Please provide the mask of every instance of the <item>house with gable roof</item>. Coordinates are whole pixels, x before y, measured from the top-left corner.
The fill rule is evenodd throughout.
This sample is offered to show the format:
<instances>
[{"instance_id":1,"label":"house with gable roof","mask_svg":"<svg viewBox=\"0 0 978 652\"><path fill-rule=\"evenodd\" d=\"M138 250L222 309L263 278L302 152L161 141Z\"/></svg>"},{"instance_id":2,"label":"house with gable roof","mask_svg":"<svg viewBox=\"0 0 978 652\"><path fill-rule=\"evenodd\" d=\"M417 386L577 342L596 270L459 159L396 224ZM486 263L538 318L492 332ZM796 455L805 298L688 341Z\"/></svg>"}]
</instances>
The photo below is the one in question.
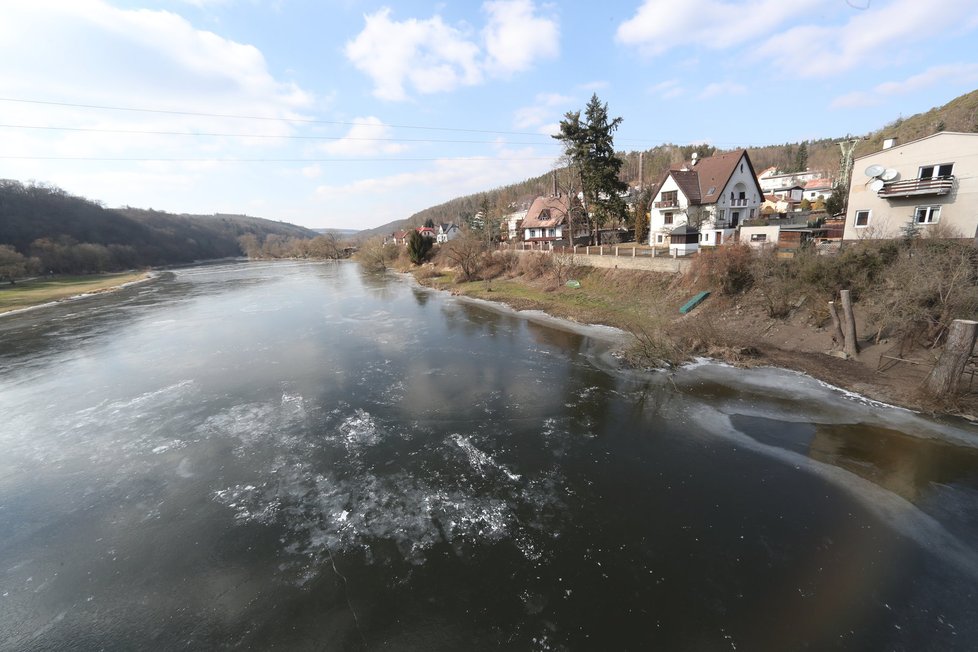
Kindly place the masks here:
<instances>
[{"instance_id":1,"label":"house with gable roof","mask_svg":"<svg viewBox=\"0 0 978 652\"><path fill-rule=\"evenodd\" d=\"M689 162L667 171L654 189L650 207L650 228L649 245L660 246L670 243L670 233L683 224L698 227L700 246L714 246L724 243L734 236L739 225L744 221L758 216L763 195L747 151L742 149L736 151L697 160L696 156Z\"/></svg>"},{"instance_id":2,"label":"house with gable roof","mask_svg":"<svg viewBox=\"0 0 978 652\"><path fill-rule=\"evenodd\" d=\"M448 243L459 235L459 227L453 221L448 223L440 223L438 226L436 241L440 244Z\"/></svg>"}]
</instances>

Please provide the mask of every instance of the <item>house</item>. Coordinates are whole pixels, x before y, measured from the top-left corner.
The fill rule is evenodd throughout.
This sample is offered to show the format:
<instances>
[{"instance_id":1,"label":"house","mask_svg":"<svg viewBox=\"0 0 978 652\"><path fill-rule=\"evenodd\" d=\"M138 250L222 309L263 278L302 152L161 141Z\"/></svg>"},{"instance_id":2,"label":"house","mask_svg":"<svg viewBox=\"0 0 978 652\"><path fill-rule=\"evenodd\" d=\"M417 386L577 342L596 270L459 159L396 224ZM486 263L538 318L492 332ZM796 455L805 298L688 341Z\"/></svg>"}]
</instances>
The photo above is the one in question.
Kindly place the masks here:
<instances>
[{"instance_id":1,"label":"house","mask_svg":"<svg viewBox=\"0 0 978 652\"><path fill-rule=\"evenodd\" d=\"M401 245L406 245L408 237L410 232L406 230L400 230L392 233L391 238L394 244Z\"/></svg>"},{"instance_id":2,"label":"house","mask_svg":"<svg viewBox=\"0 0 978 652\"><path fill-rule=\"evenodd\" d=\"M459 228L453 221L448 223L443 223L439 224L436 239L439 244L443 244L449 242L459 235Z\"/></svg>"},{"instance_id":3,"label":"house","mask_svg":"<svg viewBox=\"0 0 978 652\"><path fill-rule=\"evenodd\" d=\"M437 236L437 230L433 227L429 227L423 226L417 228L418 233L427 238L434 240L436 240Z\"/></svg>"},{"instance_id":4,"label":"house","mask_svg":"<svg viewBox=\"0 0 978 652\"><path fill-rule=\"evenodd\" d=\"M978 148L978 133L948 132L944 131L900 145L893 146L893 140L884 141L884 149L855 159L853 178L849 191L844 236L845 240L901 237L911 224L925 234L929 230L938 230L946 237L972 238L978 236Z\"/></svg>"},{"instance_id":5,"label":"house","mask_svg":"<svg viewBox=\"0 0 978 652\"><path fill-rule=\"evenodd\" d=\"M770 248L775 249L780 253L787 252L789 255L815 243L827 240L828 230L821 227L811 227L795 225L786 226L780 225L769 225L765 226L743 226L738 235L739 241L748 245L753 248L766 249Z\"/></svg>"},{"instance_id":6,"label":"house","mask_svg":"<svg viewBox=\"0 0 978 652\"><path fill-rule=\"evenodd\" d=\"M772 190L770 194L778 198L786 200L792 203L798 203L803 199L804 193L804 187L796 184L797 185L787 186Z\"/></svg>"},{"instance_id":7,"label":"house","mask_svg":"<svg viewBox=\"0 0 978 652\"><path fill-rule=\"evenodd\" d=\"M760 215L765 216L774 214L779 215L784 215L795 210L795 203L788 199L772 194L769 195L765 195L764 200L760 208Z\"/></svg>"},{"instance_id":8,"label":"house","mask_svg":"<svg viewBox=\"0 0 978 652\"><path fill-rule=\"evenodd\" d=\"M536 198L528 209L520 227L523 233L523 241L531 243L537 243L541 245L552 244L556 241L567 241L569 234L569 217L572 210L575 214L575 237L588 234L585 222L582 218L582 210L576 198L558 194L545 197L541 196Z\"/></svg>"},{"instance_id":9,"label":"house","mask_svg":"<svg viewBox=\"0 0 978 652\"><path fill-rule=\"evenodd\" d=\"M765 194L769 194L774 191L793 186L803 186L810 181L826 177L825 172L816 170L807 170L803 172L797 172L778 174L777 169L773 167L769 167L761 172L758 176L758 180L761 187Z\"/></svg>"},{"instance_id":10,"label":"house","mask_svg":"<svg viewBox=\"0 0 978 652\"><path fill-rule=\"evenodd\" d=\"M741 150L697 160L695 156L690 162L668 171L654 189L650 209L650 229L649 244L655 246L671 242L672 231L682 224L689 224L698 229L700 246L713 246L721 244L733 236L738 226L745 220L758 217L763 194L746 150Z\"/></svg>"},{"instance_id":11,"label":"house","mask_svg":"<svg viewBox=\"0 0 978 652\"><path fill-rule=\"evenodd\" d=\"M813 203L820 198L824 201L831 197L834 185L832 178L817 178L805 182L804 187L804 192L803 197Z\"/></svg>"},{"instance_id":12,"label":"house","mask_svg":"<svg viewBox=\"0 0 978 652\"><path fill-rule=\"evenodd\" d=\"M518 210L503 217L501 228L501 234L509 241L515 241L519 240L520 231L520 227L527 214L527 210Z\"/></svg>"}]
</instances>

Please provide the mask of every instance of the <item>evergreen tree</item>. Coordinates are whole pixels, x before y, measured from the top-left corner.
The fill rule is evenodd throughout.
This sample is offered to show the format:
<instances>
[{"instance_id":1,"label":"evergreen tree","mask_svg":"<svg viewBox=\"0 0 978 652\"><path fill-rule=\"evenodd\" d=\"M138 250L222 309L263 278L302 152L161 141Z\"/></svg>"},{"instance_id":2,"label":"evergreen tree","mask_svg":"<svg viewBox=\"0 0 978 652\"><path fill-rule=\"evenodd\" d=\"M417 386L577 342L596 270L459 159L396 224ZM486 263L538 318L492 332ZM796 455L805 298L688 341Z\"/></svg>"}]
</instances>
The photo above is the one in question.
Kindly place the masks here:
<instances>
[{"instance_id":1,"label":"evergreen tree","mask_svg":"<svg viewBox=\"0 0 978 652\"><path fill-rule=\"evenodd\" d=\"M802 142L795 155L794 168L794 172L803 172L807 170L808 164L808 153L807 142Z\"/></svg>"},{"instance_id":2,"label":"evergreen tree","mask_svg":"<svg viewBox=\"0 0 978 652\"><path fill-rule=\"evenodd\" d=\"M623 162L614 151L613 134L623 120L619 117L609 120L607 104L602 104L595 93L585 108L585 118L581 120L581 112L568 112L560 124L560 134L552 136L563 142L566 155L578 173L584 198L585 210L591 215L595 230L593 241L597 244L597 230L601 226L623 218L625 214L625 203L621 195L628 187L619 177Z\"/></svg>"},{"instance_id":3,"label":"evergreen tree","mask_svg":"<svg viewBox=\"0 0 978 652\"><path fill-rule=\"evenodd\" d=\"M410 260L416 265L423 263L432 247L432 241L430 238L423 236L415 228L411 233L408 239L407 248Z\"/></svg>"}]
</instances>

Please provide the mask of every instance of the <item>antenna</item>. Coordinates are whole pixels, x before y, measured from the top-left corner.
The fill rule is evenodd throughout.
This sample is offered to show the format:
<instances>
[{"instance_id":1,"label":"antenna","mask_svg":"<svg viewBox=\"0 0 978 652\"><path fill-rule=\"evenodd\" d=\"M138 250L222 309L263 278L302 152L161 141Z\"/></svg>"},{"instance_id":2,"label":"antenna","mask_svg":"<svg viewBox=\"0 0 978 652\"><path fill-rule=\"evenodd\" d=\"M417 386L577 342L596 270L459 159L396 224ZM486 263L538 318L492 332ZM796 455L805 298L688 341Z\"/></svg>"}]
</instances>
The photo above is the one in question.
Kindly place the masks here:
<instances>
[{"instance_id":1,"label":"antenna","mask_svg":"<svg viewBox=\"0 0 978 652\"><path fill-rule=\"evenodd\" d=\"M889 182L894 180L899 176L899 172L896 169L888 168L878 177L885 182Z\"/></svg>"}]
</instances>

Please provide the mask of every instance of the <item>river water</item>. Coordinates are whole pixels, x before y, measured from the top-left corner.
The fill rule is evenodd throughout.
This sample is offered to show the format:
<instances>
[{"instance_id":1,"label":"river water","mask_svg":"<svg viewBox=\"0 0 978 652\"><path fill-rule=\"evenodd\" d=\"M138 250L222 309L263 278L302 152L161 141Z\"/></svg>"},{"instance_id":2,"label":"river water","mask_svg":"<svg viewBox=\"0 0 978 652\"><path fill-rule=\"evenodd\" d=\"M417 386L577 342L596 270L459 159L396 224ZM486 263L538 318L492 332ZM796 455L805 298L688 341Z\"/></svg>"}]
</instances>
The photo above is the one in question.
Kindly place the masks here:
<instances>
[{"instance_id":1,"label":"river water","mask_svg":"<svg viewBox=\"0 0 978 652\"><path fill-rule=\"evenodd\" d=\"M353 264L251 263L182 269L152 283L0 319L0 650L148 649L513 650L972 650L978 648L978 622L974 617L978 571L978 433L968 424L936 421L857 398L795 373L698 364L672 373L638 374L615 370L605 329L572 329L417 288L401 277L369 275Z\"/></svg>"}]
</instances>

